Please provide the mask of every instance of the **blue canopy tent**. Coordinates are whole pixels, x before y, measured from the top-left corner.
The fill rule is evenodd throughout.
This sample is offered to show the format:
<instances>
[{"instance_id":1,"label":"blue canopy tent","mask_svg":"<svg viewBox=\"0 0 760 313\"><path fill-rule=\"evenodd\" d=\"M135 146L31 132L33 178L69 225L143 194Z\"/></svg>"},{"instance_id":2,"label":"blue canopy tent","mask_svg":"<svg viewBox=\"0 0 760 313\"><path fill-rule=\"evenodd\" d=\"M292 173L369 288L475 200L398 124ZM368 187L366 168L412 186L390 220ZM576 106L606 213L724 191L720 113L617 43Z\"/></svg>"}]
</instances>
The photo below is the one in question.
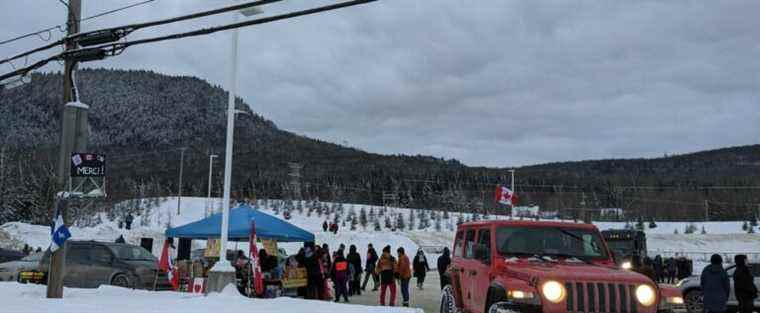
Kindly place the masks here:
<instances>
[{"instance_id":1,"label":"blue canopy tent","mask_svg":"<svg viewBox=\"0 0 760 313\"><path fill-rule=\"evenodd\" d=\"M255 221L256 231L257 238L263 239L274 240L280 242L314 242L314 234L293 225L278 218L262 212L251 207L249 205L243 204L231 209L229 213L229 229L228 236L229 240L238 241L247 241L251 230L251 221ZM166 237L197 239L220 238L222 214L218 213L197 221L181 226L167 229L165 232Z\"/></svg>"}]
</instances>

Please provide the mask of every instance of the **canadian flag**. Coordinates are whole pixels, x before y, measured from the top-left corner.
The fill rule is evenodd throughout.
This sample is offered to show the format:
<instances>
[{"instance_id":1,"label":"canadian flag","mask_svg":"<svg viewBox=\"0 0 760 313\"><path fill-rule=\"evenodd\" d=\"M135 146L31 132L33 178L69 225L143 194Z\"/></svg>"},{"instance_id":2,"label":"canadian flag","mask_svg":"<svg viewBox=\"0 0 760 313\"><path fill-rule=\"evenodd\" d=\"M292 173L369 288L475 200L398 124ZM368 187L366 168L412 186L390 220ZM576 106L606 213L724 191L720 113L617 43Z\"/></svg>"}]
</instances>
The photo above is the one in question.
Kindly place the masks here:
<instances>
[{"instance_id":1,"label":"canadian flag","mask_svg":"<svg viewBox=\"0 0 760 313\"><path fill-rule=\"evenodd\" d=\"M263 276L260 265L260 261L257 247L256 242L257 238L256 233L255 221L251 221L251 231L249 237L249 254L250 260L252 267L252 278L254 290L257 295L261 295L264 291L263 280Z\"/></svg>"},{"instance_id":2,"label":"canadian flag","mask_svg":"<svg viewBox=\"0 0 760 313\"><path fill-rule=\"evenodd\" d=\"M171 245L167 239L164 244L161 256L159 262L159 269L167 273L168 278L174 290L177 290L179 286L179 275L177 275L176 270L173 265L170 251Z\"/></svg>"},{"instance_id":3,"label":"canadian flag","mask_svg":"<svg viewBox=\"0 0 760 313\"><path fill-rule=\"evenodd\" d=\"M513 206L517 204L518 198L516 194L511 190L505 186L497 185L495 196L496 202L506 205Z\"/></svg>"}]
</instances>

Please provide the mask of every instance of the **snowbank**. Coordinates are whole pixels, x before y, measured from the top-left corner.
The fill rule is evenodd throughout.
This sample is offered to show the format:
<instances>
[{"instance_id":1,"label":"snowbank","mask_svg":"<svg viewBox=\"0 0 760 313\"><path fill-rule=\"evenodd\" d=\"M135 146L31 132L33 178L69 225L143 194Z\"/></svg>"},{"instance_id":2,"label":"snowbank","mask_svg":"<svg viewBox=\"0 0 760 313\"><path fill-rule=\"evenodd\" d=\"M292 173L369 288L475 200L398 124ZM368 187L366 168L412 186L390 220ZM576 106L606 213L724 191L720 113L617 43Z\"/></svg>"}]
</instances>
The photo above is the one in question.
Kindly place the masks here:
<instances>
[{"instance_id":1,"label":"snowbank","mask_svg":"<svg viewBox=\"0 0 760 313\"><path fill-rule=\"evenodd\" d=\"M3 305L3 312L42 312L75 313L123 312L127 313L142 312L179 312L183 313L204 312L264 312L299 313L304 312L317 313L321 312L330 313L421 313L423 310L395 307L378 307L332 303L328 301L314 301L288 298L266 299L251 299L236 295L230 295L225 293L206 296L172 292L154 292L107 286L103 286L97 289L82 289L64 288L64 299L45 299L46 286L14 283L0 283L0 301Z\"/></svg>"}]
</instances>

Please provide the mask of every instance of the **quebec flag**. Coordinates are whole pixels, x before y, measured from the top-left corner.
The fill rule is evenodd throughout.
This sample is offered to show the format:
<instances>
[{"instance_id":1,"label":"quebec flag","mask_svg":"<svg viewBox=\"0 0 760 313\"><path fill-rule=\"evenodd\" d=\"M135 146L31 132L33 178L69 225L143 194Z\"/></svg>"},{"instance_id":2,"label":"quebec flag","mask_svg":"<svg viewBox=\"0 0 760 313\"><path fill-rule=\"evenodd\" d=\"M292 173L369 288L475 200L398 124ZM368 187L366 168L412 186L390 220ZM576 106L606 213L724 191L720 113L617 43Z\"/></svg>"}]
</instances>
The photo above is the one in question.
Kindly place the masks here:
<instances>
[{"instance_id":1,"label":"quebec flag","mask_svg":"<svg viewBox=\"0 0 760 313\"><path fill-rule=\"evenodd\" d=\"M51 242L50 251L54 252L64 245L65 241L71 237L71 235L68 229L64 224L63 219L58 208L56 208L54 216L53 225L51 229Z\"/></svg>"}]
</instances>

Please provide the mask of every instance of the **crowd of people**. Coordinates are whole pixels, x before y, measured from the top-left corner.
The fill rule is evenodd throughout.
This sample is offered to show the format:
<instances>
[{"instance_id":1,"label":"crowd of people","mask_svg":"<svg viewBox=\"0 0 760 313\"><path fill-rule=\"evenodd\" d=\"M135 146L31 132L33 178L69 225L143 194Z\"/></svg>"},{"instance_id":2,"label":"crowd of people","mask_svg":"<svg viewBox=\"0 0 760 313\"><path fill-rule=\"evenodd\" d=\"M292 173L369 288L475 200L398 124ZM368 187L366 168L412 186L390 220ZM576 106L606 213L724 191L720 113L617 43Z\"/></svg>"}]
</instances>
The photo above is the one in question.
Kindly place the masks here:
<instances>
[{"instance_id":1,"label":"crowd of people","mask_svg":"<svg viewBox=\"0 0 760 313\"><path fill-rule=\"evenodd\" d=\"M664 283L673 284L692 275L692 270L693 266L692 261L683 256L676 255L675 257L664 258L660 255L656 255L655 258L645 257L642 262L635 258L634 259L634 268L641 273L649 277L654 281L658 283Z\"/></svg>"},{"instance_id":2,"label":"crowd of people","mask_svg":"<svg viewBox=\"0 0 760 313\"><path fill-rule=\"evenodd\" d=\"M332 300L336 302L350 302L350 298L366 292L379 292L378 304L385 306L395 306L397 302L397 293L401 296L401 305L410 306L410 281L415 277L417 289L422 289L427 273L431 268L423 249L418 250L411 260L403 247L398 247L394 252L390 245L383 247L379 254L372 244L367 245L366 255L363 259L355 245L346 246L342 244L333 251L327 244L317 245L310 243L305 243L298 253L290 258L298 265L305 268L307 275L306 287L298 288L297 294L307 299L326 300ZM451 262L448 248L445 248L443 254L438 260L439 275ZM370 280L372 281L371 289L367 290ZM264 255L266 251L259 254Z\"/></svg>"}]
</instances>

